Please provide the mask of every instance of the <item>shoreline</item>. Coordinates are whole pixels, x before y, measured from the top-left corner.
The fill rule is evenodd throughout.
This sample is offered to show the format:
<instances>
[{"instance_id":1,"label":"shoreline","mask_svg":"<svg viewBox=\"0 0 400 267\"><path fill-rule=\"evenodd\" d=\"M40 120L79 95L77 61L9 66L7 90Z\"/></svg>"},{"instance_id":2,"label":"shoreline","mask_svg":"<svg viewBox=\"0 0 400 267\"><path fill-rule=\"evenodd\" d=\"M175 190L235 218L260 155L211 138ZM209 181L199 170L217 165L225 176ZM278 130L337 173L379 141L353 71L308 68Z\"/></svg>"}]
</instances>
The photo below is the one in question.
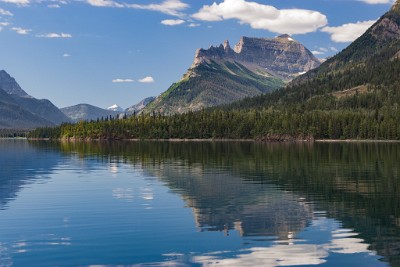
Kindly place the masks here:
<instances>
[{"instance_id":1,"label":"shoreline","mask_svg":"<svg viewBox=\"0 0 400 267\"><path fill-rule=\"evenodd\" d=\"M393 140L371 139L316 139L312 141L308 140L283 140L277 141L253 139L225 139L221 138L215 139L201 139L197 138L193 139L186 138L160 139L88 139L90 138L78 139L73 138L65 139L36 138L0 138L0 140L9 140L20 139L34 141L51 141L74 142L116 142L114 141L131 142L147 141L158 142L248 142L271 143L400 143L400 140Z\"/></svg>"}]
</instances>

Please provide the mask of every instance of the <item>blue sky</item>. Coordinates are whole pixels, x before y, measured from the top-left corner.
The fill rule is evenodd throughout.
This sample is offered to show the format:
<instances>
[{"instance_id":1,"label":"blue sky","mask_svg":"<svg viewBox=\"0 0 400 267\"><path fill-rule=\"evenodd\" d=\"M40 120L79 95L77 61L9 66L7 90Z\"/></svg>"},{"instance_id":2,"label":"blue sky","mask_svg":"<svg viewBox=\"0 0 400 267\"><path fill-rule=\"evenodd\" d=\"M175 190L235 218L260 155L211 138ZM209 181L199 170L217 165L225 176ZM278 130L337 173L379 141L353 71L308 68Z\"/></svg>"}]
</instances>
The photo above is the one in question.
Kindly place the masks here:
<instances>
[{"instance_id":1,"label":"blue sky","mask_svg":"<svg viewBox=\"0 0 400 267\"><path fill-rule=\"evenodd\" d=\"M241 36L273 38L279 34L288 33L312 51L318 57L322 58L333 55L348 45L390 8L394 0L209 0L149 0L0 0L0 68L10 73L28 93L37 98L47 98L60 108L84 102L104 108L116 103L125 108L136 103L145 97L158 95L167 89L174 82L178 81L190 66L197 48L207 48L211 45L218 45L228 38L232 46L237 43Z\"/></svg>"}]
</instances>

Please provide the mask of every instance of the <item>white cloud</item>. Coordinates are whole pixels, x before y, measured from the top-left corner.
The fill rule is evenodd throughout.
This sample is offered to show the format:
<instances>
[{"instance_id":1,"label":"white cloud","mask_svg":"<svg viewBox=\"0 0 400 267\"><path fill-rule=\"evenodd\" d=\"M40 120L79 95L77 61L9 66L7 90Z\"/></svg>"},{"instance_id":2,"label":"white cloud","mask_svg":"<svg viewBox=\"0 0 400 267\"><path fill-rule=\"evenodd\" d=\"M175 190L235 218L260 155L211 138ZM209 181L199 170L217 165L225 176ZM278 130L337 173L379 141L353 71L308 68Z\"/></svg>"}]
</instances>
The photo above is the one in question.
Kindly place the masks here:
<instances>
[{"instance_id":1,"label":"white cloud","mask_svg":"<svg viewBox=\"0 0 400 267\"><path fill-rule=\"evenodd\" d=\"M197 13L192 15L193 18L205 21L219 21L231 19L237 19L242 24L248 24L255 29L263 29L278 33L301 34L313 32L327 24L327 19L325 15L316 11L300 9L282 9L280 10L272 6L261 4L254 2L248 2L245 0L225 0L219 4L215 3L211 5L204 5Z\"/></svg>"},{"instance_id":2,"label":"white cloud","mask_svg":"<svg viewBox=\"0 0 400 267\"><path fill-rule=\"evenodd\" d=\"M30 34L28 33L32 31L31 29L26 29L19 27L14 27L10 29L13 31L14 31L19 34L24 35Z\"/></svg>"},{"instance_id":3,"label":"white cloud","mask_svg":"<svg viewBox=\"0 0 400 267\"><path fill-rule=\"evenodd\" d=\"M0 2L2 2L14 4L21 6L25 6L30 4L30 0L0 0Z\"/></svg>"},{"instance_id":4,"label":"white cloud","mask_svg":"<svg viewBox=\"0 0 400 267\"><path fill-rule=\"evenodd\" d=\"M351 42L358 38L360 36L370 27L377 21L375 20L370 20L368 21L360 21L356 23L350 23L335 27L325 27L320 31L325 32L331 34L331 39L335 42Z\"/></svg>"},{"instance_id":5,"label":"white cloud","mask_svg":"<svg viewBox=\"0 0 400 267\"><path fill-rule=\"evenodd\" d=\"M181 24L185 23L185 21L180 19L175 19L177 20L172 19L169 19L161 21L161 24L171 26L181 25Z\"/></svg>"},{"instance_id":6,"label":"white cloud","mask_svg":"<svg viewBox=\"0 0 400 267\"><path fill-rule=\"evenodd\" d=\"M157 11L166 14L179 17L185 15L181 12L189 7L189 5L185 3L180 0L166 0L159 4L149 4L145 5L141 4L126 4L126 7L135 9L139 9Z\"/></svg>"},{"instance_id":7,"label":"white cloud","mask_svg":"<svg viewBox=\"0 0 400 267\"><path fill-rule=\"evenodd\" d=\"M139 82L144 83L151 83L155 82L154 78L150 76L148 76L144 78L139 80Z\"/></svg>"},{"instance_id":8,"label":"white cloud","mask_svg":"<svg viewBox=\"0 0 400 267\"><path fill-rule=\"evenodd\" d=\"M46 38L72 38L72 35L71 34L61 33L60 34L56 33L48 33L44 34L38 35L35 37Z\"/></svg>"},{"instance_id":9,"label":"white cloud","mask_svg":"<svg viewBox=\"0 0 400 267\"><path fill-rule=\"evenodd\" d=\"M198 27L202 25L195 23L191 23L187 26L190 27Z\"/></svg>"},{"instance_id":10,"label":"white cloud","mask_svg":"<svg viewBox=\"0 0 400 267\"><path fill-rule=\"evenodd\" d=\"M125 6L121 4L112 0L87 0L87 3L93 6L100 7L116 7L121 8Z\"/></svg>"},{"instance_id":11,"label":"white cloud","mask_svg":"<svg viewBox=\"0 0 400 267\"><path fill-rule=\"evenodd\" d=\"M315 55L319 55L326 54L324 52L316 50L312 51L311 52Z\"/></svg>"},{"instance_id":12,"label":"white cloud","mask_svg":"<svg viewBox=\"0 0 400 267\"><path fill-rule=\"evenodd\" d=\"M359 1L369 4L388 4L390 3L391 4L395 2L392 0L359 0Z\"/></svg>"},{"instance_id":13,"label":"white cloud","mask_svg":"<svg viewBox=\"0 0 400 267\"><path fill-rule=\"evenodd\" d=\"M333 47L329 47L330 50L336 52L338 52L338 49L332 46Z\"/></svg>"},{"instance_id":14,"label":"white cloud","mask_svg":"<svg viewBox=\"0 0 400 267\"><path fill-rule=\"evenodd\" d=\"M66 53L62 55L64 56L62 57L66 57L64 58L69 57L71 56L71 55L67 53Z\"/></svg>"},{"instance_id":15,"label":"white cloud","mask_svg":"<svg viewBox=\"0 0 400 267\"><path fill-rule=\"evenodd\" d=\"M120 78L112 80L112 83L131 83L135 81L131 79L118 79Z\"/></svg>"},{"instance_id":16,"label":"white cloud","mask_svg":"<svg viewBox=\"0 0 400 267\"><path fill-rule=\"evenodd\" d=\"M51 4L46 7L50 8L60 8L60 5L56 4Z\"/></svg>"},{"instance_id":17,"label":"white cloud","mask_svg":"<svg viewBox=\"0 0 400 267\"><path fill-rule=\"evenodd\" d=\"M14 16L12 15L14 14L9 11L5 10L1 8L0 9L0 15L7 16Z\"/></svg>"},{"instance_id":18,"label":"white cloud","mask_svg":"<svg viewBox=\"0 0 400 267\"><path fill-rule=\"evenodd\" d=\"M7 22L0 22L0 26L4 26L2 27L7 26L11 24Z\"/></svg>"}]
</instances>

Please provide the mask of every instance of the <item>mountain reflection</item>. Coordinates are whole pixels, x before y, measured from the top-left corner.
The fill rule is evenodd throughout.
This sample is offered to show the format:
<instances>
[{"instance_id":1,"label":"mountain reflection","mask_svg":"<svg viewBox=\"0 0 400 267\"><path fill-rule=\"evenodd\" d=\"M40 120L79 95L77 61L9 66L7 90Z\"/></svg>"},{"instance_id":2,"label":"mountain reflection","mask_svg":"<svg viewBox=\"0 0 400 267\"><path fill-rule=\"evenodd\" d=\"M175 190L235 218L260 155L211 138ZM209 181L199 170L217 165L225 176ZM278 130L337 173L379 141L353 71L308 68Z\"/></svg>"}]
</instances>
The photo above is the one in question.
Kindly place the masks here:
<instances>
[{"instance_id":1,"label":"mountain reflection","mask_svg":"<svg viewBox=\"0 0 400 267\"><path fill-rule=\"evenodd\" d=\"M400 169L400 145L396 143L364 143L288 144L270 144L222 142L191 142L187 143L159 142L105 142L103 143L53 143L54 147L67 155L73 153L82 158L90 157L106 163L120 162L129 163L158 178L175 193L179 194L193 211L196 225L203 231L221 231L227 234L234 229L247 238L263 237L290 242L290 237L310 226L316 221L315 215L317 211L326 211L327 221L331 218L340 222L342 226L358 236L346 235L332 231L331 235L338 237L315 250L318 255L309 257L317 259L315 264L324 258L325 252L347 253L375 251L394 266L400 265L400 185L399 181ZM246 255L261 252L256 249L252 251L246 251L235 259L246 259ZM311 249L295 242L299 252ZM126 197L129 192L117 190L116 195ZM211 261L219 259L214 255L207 259ZM38 145L33 141L32 146ZM289 254L295 253L289 250Z\"/></svg>"},{"instance_id":2,"label":"mountain reflection","mask_svg":"<svg viewBox=\"0 0 400 267\"><path fill-rule=\"evenodd\" d=\"M33 147L27 141L21 140L0 140L0 192L0 209L6 208L8 202L16 198L19 191L24 187L35 181L47 179L49 174L56 168L59 163L59 155L58 148L56 151L45 148L48 146L41 147L41 142L37 142Z\"/></svg>"}]
</instances>

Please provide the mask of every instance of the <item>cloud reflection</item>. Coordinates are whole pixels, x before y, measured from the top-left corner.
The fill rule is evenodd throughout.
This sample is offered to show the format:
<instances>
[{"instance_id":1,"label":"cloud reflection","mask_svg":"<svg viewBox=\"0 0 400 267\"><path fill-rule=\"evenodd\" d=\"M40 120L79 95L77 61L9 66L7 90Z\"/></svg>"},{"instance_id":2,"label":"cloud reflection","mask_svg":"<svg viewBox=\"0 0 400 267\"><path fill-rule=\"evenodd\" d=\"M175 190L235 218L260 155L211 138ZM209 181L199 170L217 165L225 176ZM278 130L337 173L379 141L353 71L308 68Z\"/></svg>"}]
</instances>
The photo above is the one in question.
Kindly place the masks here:
<instances>
[{"instance_id":1,"label":"cloud reflection","mask_svg":"<svg viewBox=\"0 0 400 267\"><path fill-rule=\"evenodd\" d=\"M317 265L325 263L328 256L332 253L352 254L355 253L366 253L369 255L375 255L375 252L368 250L368 246L363 239L353 237L360 235L349 229L334 229L339 226L336 221L324 218L320 218L313 221L312 225L321 232L328 232L331 239L321 244L309 244L310 240L306 241L297 239L292 239L293 236L289 233L288 240L282 240L274 242L272 246L268 247L255 247L242 250L233 257L225 252L216 252L209 254L194 257L193 261L204 266L287 266L310 265Z\"/></svg>"},{"instance_id":2,"label":"cloud reflection","mask_svg":"<svg viewBox=\"0 0 400 267\"><path fill-rule=\"evenodd\" d=\"M116 188L112 190L112 195L114 198L123 200L132 201L134 198L133 189L131 188Z\"/></svg>"}]
</instances>

